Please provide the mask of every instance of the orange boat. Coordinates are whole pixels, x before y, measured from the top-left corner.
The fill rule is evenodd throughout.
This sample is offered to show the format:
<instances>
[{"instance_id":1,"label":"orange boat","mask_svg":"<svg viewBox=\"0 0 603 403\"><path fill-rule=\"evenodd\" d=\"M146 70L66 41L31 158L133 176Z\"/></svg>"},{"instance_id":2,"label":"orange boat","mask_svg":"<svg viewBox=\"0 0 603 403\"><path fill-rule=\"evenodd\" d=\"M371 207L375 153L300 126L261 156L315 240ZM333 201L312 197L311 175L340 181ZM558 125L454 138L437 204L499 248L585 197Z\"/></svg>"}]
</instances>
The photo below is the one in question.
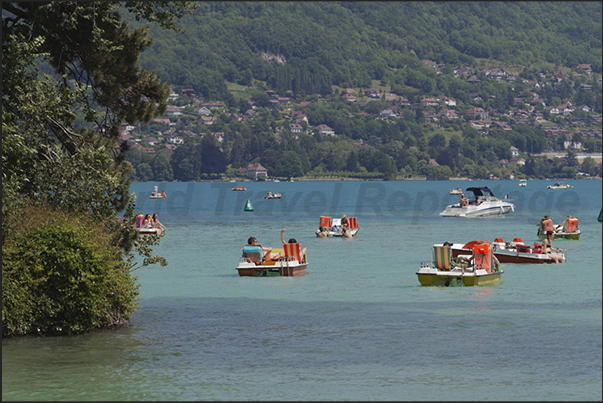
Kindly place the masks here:
<instances>
[{"instance_id":1,"label":"orange boat","mask_svg":"<svg viewBox=\"0 0 603 403\"><path fill-rule=\"evenodd\" d=\"M237 186L233 188L232 187L232 191L246 191L247 189L245 187L241 186Z\"/></svg>"}]
</instances>

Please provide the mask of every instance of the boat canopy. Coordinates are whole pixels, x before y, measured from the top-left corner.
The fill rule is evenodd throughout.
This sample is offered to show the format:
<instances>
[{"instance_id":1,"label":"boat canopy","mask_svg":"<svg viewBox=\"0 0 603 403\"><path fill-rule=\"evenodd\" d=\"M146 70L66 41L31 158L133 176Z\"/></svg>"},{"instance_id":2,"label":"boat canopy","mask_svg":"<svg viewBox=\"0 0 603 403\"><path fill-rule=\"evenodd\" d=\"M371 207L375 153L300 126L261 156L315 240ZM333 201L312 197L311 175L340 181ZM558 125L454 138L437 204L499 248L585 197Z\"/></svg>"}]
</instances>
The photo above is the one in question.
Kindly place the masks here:
<instances>
[{"instance_id":1,"label":"boat canopy","mask_svg":"<svg viewBox=\"0 0 603 403\"><path fill-rule=\"evenodd\" d=\"M487 187L471 187L466 189L469 193L469 191L473 193L476 196L484 196L487 194L494 196L494 195L491 190Z\"/></svg>"}]
</instances>

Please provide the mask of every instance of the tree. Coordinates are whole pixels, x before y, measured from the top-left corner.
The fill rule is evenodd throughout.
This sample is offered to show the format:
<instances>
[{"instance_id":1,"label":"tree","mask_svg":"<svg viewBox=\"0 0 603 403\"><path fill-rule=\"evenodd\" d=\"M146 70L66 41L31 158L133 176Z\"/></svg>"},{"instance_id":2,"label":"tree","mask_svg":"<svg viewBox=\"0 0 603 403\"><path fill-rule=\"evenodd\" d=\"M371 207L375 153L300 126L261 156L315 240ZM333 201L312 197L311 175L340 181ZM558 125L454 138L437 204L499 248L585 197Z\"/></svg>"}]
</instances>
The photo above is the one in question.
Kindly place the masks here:
<instances>
[{"instance_id":1,"label":"tree","mask_svg":"<svg viewBox=\"0 0 603 403\"><path fill-rule=\"evenodd\" d=\"M133 281L128 272L136 267L131 253L134 249L145 256L144 265L155 263L167 264L163 258L152 255L151 246L157 244L159 238L140 239L128 220L116 223L117 213L125 210L131 218L135 197L129 194L131 166L126 160L128 145L117 140L120 122L146 122L164 111L169 85L161 82L158 76L138 66L138 54L151 44L145 27L131 30L117 12L120 2L51 2L47 3L5 2L3 6L2 52L2 172L3 178L2 209L3 274L11 271L25 275L3 290L3 328L16 335L38 330L26 325L13 327L12 315L23 309L26 315L32 313L25 300L19 298L34 289L37 279L25 274L28 269L43 270L42 276L64 275L61 285L34 308L33 319L36 323L44 322L50 314L64 313L60 320L47 327L49 332L77 333L114 324L113 318L126 318L132 310L135 295L125 286ZM129 2L124 4L140 19L157 22L162 26L174 29L173 19L192 10L186 4ZM24 228L20 221L24 211L31 211L33 223L40 222L48 215L59 216L68 210L72 217L49 224L48 228L36 225ZM51 74L39 75L35 62L44 59L54 70ZM85 293L71 278L93 282ZM84 235L88 227L103 232L105 243L100 237ZM114 282L115 287L103 288L103 282ZM72 223L81 223L75 232ZM115 275L115 269L121 272L121 278ZM92 304L98 297L100 306ZM7 285L15 278L7 278Z\"/></svg>"}]
</instances>

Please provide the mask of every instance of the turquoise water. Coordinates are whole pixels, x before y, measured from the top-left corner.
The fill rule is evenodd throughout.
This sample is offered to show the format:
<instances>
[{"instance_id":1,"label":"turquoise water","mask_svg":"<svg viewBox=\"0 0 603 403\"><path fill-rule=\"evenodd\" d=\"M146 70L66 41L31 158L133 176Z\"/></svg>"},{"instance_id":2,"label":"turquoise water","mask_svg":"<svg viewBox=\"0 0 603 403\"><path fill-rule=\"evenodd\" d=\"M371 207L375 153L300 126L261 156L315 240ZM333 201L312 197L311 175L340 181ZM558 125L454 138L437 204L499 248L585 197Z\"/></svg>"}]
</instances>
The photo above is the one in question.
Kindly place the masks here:
<instances>
[{"instance_id":1,"label":"turquoise water","mask_svg":"<svg viewBox=\"0 0 603 403\"><path fill-rule=\"evenodd\" d=\"M602 400L602 225L596 220L602 205L601 180L568 181L573 190L546 190L551 181L531 181L522 189L516 181L342 182L244 183L248 192L231 192L234 183L159 183L168 196L164 201L147 199L154 183L135 183L132 188L138 195L138 206L143 213L156 213L169 231L155 251L168 259L168 267L146 267L137 271L142 300L129 328L80 336L9 339L2 340L2 400ZM568 263L560 265L504 265L501 284L489 287L420 287L415 273L422 261L429 260L430 246L434 243L521 237L525 243L537 242L536 223L546 213L559 224L568 213L580 217L581 240L554 240L554 246L568 249ZM254 235L263 246L280 246L280 229L286 228L285 239L293 237L308 249L309 264L306 276L290 278L240 278L235 269L242 246ZM438 217L438 213L459 197L448 195L450 188L487 185L501 198L508 193L517 210L506 217L463 219ZM341 216L357 216L361 231L355 239L319 239L314 236L321 215ZM263 200L268 190L282 193L283 199ZM248 198L256 211L242 212Z\"/></svg>"}]
</instances>

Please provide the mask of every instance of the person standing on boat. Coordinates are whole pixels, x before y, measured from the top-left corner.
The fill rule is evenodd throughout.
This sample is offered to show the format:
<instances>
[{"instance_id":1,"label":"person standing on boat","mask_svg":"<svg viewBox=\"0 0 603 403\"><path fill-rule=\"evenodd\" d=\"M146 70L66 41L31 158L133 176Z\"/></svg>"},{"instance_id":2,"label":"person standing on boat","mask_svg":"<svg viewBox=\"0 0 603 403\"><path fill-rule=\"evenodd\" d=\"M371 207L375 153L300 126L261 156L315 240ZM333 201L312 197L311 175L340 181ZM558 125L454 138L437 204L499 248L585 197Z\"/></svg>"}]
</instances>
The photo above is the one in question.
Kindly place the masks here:
<instances>
[{"instance_id":1,"label":"person standing on boat","mask_svg":"<svg viewBox=\"0 0 603 403\"><path fill-rule=\"evenodd\" d=\"M153 189L152 196L156 196L158 192L158 187L156 184Z\"/></svg>"},{"instance_id":2,"label":"person standing on boat","mask_svg":"<svg viewBox=\"0 0 603 403\"><path fill-rule=\"evenodd\" d=\"M343 213L341 221L340 220L341 225L342 235L348 238L351 238L352 236L350 228L349 220L346 215L347 214Z\"/></svg>"},{"instance_id":3,"label":"person standing on boat","mask_svg":"<svg viewBox=\"0 0 603 403\"><path fill-rule=\"evenodd\" d=\"M551 253L554 252L562 252L562 249L552 248L552 241L554 237L554 232L550 230L546 232L546 238L543 240L542 245L543 252L555 263L563 263L563 258L561 254L557 253Z\"/></svg>"}]
</instances>

